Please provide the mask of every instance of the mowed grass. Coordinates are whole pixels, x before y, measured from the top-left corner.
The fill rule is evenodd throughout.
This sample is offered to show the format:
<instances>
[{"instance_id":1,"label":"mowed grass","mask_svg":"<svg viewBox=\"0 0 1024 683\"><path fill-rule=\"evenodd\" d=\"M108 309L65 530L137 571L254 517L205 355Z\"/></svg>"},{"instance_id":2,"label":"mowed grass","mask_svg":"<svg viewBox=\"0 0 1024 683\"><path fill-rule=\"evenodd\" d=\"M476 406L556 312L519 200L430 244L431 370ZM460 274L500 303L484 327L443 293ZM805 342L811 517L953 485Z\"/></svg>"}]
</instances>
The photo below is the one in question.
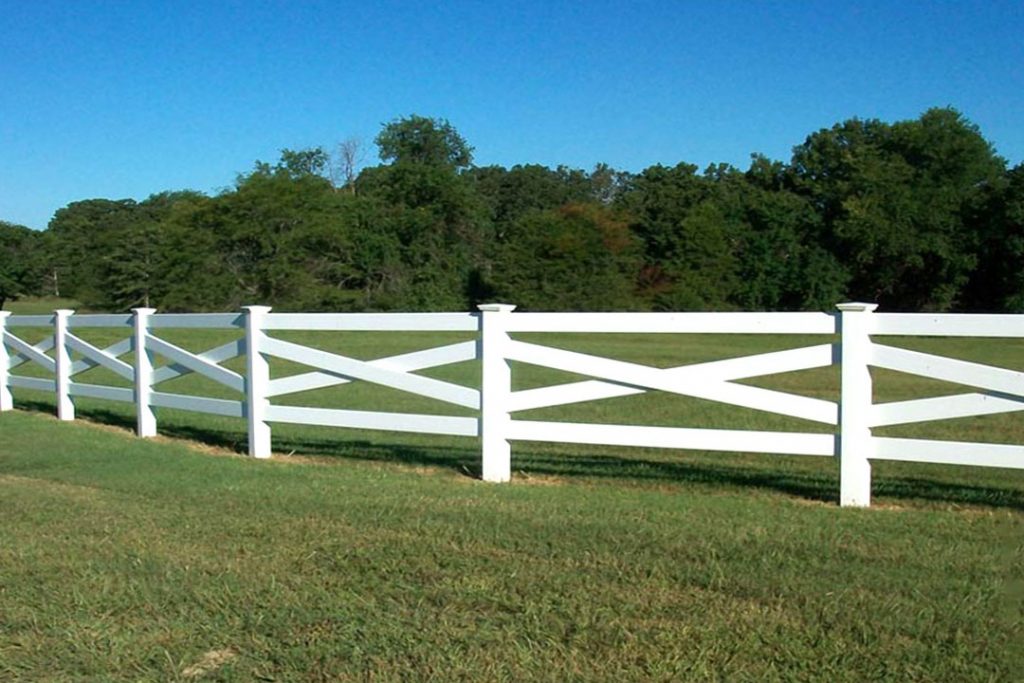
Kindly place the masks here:
<instances>
[{"instance_id":1,"label":"mowed grass","mask_svg":"<svg viewBox=\"0 0 1024 683\"><path fill-rule=\"evenodd\" d=\"M1024 475L1021 471L876 462L874 510L840 510L835 461L825 458L513 444L513 485L488 485L473 479L480 462L475 440L274 425L275 459L264 463L229 455L245 447L245 422L177 411L160 411L160 433L189 440L132 438L132 406L83 400L77 406L88 422L58 423L45 393L15 391L20 410L0 416L0 680L915 680L1018 681L1024 662ZM528 413L534 419L822 431L832 428L650 392L639 396ZM529 340L662 367L828 341L808 338L536 335ZM282 337L363 359L457 341L466 336L281 333ZM455 408L358 384L284 398L297 405L469 414ZM895 434L1024 444L1021 416L1011 414L886 430ZM1024 349L1018 342L917 339L886 342L1021 369ZM833 368L757 380L755 384L833 399L839 380ZM879 401L962 390L893 373L875 373ZM238 335L205 331L169 331L159 335L198 352ZM231 398L230 390L187 376L160 389ZM571 379L565 374L516 366L518 388ZM467 363L424 373L470 385L479 381L477 367ZM122 335L83 329L82 336L98 344L116 342ZM81 380L124 385L109 373L92 369ZM303 368L275 363L274 375L291 374Z\"/></svg>"},{"instance_id":2,"label":"mowed grass","mask_svg":"<svg viewBox=\"0 0 1024 683\"><path fill-rule=\"evenodd\" d=\"M1023 517L1019 509L946 506L847 510L769 491L722 486L715 491L681 482L652 487L558 481L490 486L447 470L350 461L343 466L211 456L174 441L140 442L120 432L21 411L2 415L0 449L0 678L7 680L168 680L198 678L196 665L213 660L207 680L928 680L968 681L1019 680L1024 590L1021 573Z\"/></svg>"}]
</instances>

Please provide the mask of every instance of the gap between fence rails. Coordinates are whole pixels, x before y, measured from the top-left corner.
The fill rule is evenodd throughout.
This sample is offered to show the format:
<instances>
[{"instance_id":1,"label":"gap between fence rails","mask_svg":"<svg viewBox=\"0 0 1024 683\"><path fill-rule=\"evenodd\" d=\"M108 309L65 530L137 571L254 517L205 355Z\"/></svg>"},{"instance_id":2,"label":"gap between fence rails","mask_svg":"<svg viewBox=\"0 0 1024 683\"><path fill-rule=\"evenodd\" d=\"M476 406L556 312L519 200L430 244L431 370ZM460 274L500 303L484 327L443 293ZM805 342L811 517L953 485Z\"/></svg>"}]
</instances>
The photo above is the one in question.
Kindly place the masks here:
<instances>
[{"instance_id":1,"label":"gap between fence rails","mask_svg":"<svg viewBox=\"0 0 1024 683\"><path fill-rule=\"evenodd\" d=\"M515 313L513 304L485 304L475 313L360 314L273 314L267 306L246 306L240 314L157 314L154 308L134 308L131 315L80 315L64 308L49 316L15 316L0 310L0 412L13 409L12 387L55 392L59 420L74 420L76 395L135 404L138 436L151 437L157 433L157 406L246 418L250 456L270 457L273 422L478 437L481 447L481 476L487 482L508 482L511 477L511 440L833 456L839 460L841 506L864 507L871 503L871 459L1024 468L1023 446L873 437L872 427L1023 410L1024 373L876 344L872 335L1024 337L1024 315L878 314L874 303L839 303L837 313ZM513 412L639 393L656 390L836 425L836 434L531 421L512 419ZM837 343L662 369L514 340L512 332L768 334L839 334ZM366 331L459 331L475 333L475 340L366 362L276 339L266 333L273 330ZM478 417L426 415L272 405L273 396L348 383L357 379L477 410ZM983 392L873 404L871 366L975 386ZM835 365L841 365L841 389L835 402L734 383L752 377ZM175 327L237 330L243 338L198 354L163 340L153 331ZM595 379L512 392L512 360L590 376ZM239 393L237 401L156 391L156 384L190 373L198 373ZM418 375L415 371L478 359L483 375L480 390ZM132 382L132 389L74 382L73 375L100 365ZM78 328L124 328L129 338L100 350L75 333ZM268 357L280 357L314 367L315 371L270 381ZM52 328L53 335L32 346L10 331L22 327ZM53 380L15 375L10 370L31 362L53 373ZM245 354L244 376L219 364ZM170 363L156 370L154 356L164 356ZM132 364L119 359L131 350Z\"/></svg>"}]
</instances>

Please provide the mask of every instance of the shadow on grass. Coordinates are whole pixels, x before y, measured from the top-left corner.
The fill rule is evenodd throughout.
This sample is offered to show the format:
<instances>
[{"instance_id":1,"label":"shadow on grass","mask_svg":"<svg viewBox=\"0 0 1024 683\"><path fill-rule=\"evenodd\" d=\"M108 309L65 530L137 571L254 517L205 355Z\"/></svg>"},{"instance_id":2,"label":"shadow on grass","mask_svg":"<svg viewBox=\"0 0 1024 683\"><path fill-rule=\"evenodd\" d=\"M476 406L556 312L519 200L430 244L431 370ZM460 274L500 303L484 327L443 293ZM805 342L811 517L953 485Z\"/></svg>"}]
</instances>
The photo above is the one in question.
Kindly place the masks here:
<instances>
[{"instance_id":1,"label":"shadow on grass","mask_svg":"<svg viewBox=\"0 0 1024 683\"><path fill-rule=\"evenodd\" d=\"M723 464L713 453L707 456L708 462L672 461L619 456L608 454L562 454L532 450L517 444L513 456L513 469L526 475L587 479L604 479L639 482L658 482L698 485L710 488L761 489L821 502L834 503L838 501L839 480L834 468L826 465L821 471L793 471L777 460L773 462L764 455L764 466L741 463ZM443 468L471 477L480 477L479 451L474 447L434 447L421 445L383 444L366 441L284 437L274 437L274 451L280 453ZM920 477L887 475L874 477L873 497L1024 510L1024 490ZM233 431L164 423L160 429L162 435L189 440L240 453L247 450L246 435ZM99 409L79 410L80 417L132 431L135 427L134 417ZM17 407L33 411L53 413L54 405L41 401L21 401Z\"/></svg>"}]
</instances>

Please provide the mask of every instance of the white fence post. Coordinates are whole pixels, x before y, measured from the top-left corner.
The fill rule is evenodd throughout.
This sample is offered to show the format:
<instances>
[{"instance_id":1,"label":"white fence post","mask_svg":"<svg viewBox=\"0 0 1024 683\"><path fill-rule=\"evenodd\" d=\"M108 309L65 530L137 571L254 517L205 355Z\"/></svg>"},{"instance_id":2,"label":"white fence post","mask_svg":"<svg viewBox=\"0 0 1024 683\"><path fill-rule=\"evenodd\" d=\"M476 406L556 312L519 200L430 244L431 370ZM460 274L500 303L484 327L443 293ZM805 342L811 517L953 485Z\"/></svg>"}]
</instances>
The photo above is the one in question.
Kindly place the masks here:
<instances>
[{"instance_id":1,"label":"white fence post","mask_svg":"<svg viewBox=\"0 0 1024 683\"><path fill-rule=\"evenodd\" d=\"M69 318L74 314L74 310L66 309L55 310L54 328L55 382L58 419L65 421L75 420L75 406L70 397L71 369L71 354L66 342L66 338Z\"/></svg>"},{"instance_id":2,"label":"white fence post","mask_svg":"<svg viewBox=\"0 0 1024 683\"><path fill-rule=\"evenodd\" d=\"M868 419L872 401L872 381L869 369L871 357L871 342L868 331L869 316L877 308L877 304L851 302L837 305L841 315L841 376L839 456L840 460L840 506L865 507L870 506L871 492L871 464L869 459L873 450Z\"/></svg>"},{"instance_id":3,"label":"white fence post","mask_svg":"<svg viewBox=\"0 0 1024 683\"><path fill-rule=\"evenodd\" d=\"M11 315L10 311L0 311L0 411L7 411L13 409L13 400L8 381L9 371L10 357L3 339L6 329L7 318Z\"/></svg>"},{"instance_id":4,"label":"white fence post","mask_svg":"<svg viewBox=\"0 0 1024 683\"><path fill-rule=\"evenodd\" d=\"M247 358L245 383L246 391L246 412L248 423L248 439L249 455L258 458L269 458L271 454L271 429L266 420L267 407L269 406L268 392L270 379L268 362L261 353L264 338L263 325L263 318L272 308L264 306L245 306L245 341Z\"/></svg>"},{"instance_id":5,"label":"white fence post","mask_svg":"<svg viewBox=\"0 0 1024 683\"><path fill-rule=\"evenodd\" d=\"M153 373L153 366L152 357L146 347L146 337L148 332L150 316L156 311L152 308L133 308L133 332L134 368L135 376L134 387L137 421L137 435L142 438L157 436L157 425L155 413L151 404Z\"/></svg>"},{"instance_id":6,"label":"white fence post","mask_svg":"<svg viewBox=\"0 0 1024 683\"><path fill-rule=\"evenodd\" d=\"M482 368L480 425L482 457L482 480L490 482L508 482L511 477L511 447L506 437L511 416L508 411L508 399L511 392L511 371L505 356L505 350L509 337L506 330L508 317L516 306L505 304L486 304L477 306L481 312L481 354Z\"/></svg>"}]
</instances>

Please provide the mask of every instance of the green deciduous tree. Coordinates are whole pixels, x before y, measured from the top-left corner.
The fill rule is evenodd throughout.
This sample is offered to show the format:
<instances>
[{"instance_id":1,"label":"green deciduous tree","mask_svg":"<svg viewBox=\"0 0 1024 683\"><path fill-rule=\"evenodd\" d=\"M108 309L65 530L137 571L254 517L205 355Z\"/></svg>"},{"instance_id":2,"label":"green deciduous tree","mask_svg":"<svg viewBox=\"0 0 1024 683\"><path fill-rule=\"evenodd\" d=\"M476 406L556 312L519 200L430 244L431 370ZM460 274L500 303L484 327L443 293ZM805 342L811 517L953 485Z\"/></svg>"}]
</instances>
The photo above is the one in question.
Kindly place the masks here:
<instances>
[{"instance_id":1,"label":"green deciduous tree","mask_svg":"<svg viewBox=\"0 0 1024 683\"><path fill-rule=\"evenodd\" d=\"M554 169L535 164L518 165L508 169L498 166L475 168L467 172L474 185L474 190L487 205L497 234L503 233L507 226L531 211L554 209L569 203L585 203L594 200L590 177L583 171L562 166Z\"/></svg>"},{"instance_id":2,"label":"green deciduous tree","mask_svg":"<svg viewBox=\"0 0 1024 683\"><path fill-rule=\"evenodd\" d=\"M6 301L41 293L43 268L40 256L41 235L26 227L0 220L0 310Z\"/></svg>"},{"instance_id":3,"label":"green deciduous tree","mask_svg":"<svg viewBox=\"0 0 1024 683\"><path fill-rule=\"evenodd\" d=\"M921 310L948 309L956 304L976 263L977 237L963 219L982 188L998 181L1005 165L975 126L951 109L932 109L916 120L889 124L878 121L850 120L809 136L805 143L794 150L792 166L795 187L812 201L822 217L826 242L832 252L850 271L849 293L854 297L879 302L891 309Z\"/></svg>"},{"instance_id":4,"label":"green deciduous tree","mask_svg":"<svg viewBox=\"0 0 1024 683\"><path fill-rule=\"evenodd\" d=\"M235 307L247 304L269 302L279 307L295 308L314 304L321 295L315 265L323 254L302 247L311 233L334 234L340 241L347 235L336 207L340 199L327 179L315 173L288 168L287 150L276 170L259 163L251 174L239 178L235 189L205 202L186 218L184 235L179 227L175 250L175 271L202 269L207 285L198 291L188 286L177 288L172 297L175 306L206 299L211 290L220 292L220 305ZM187 245L180 242L192 233L204 247L199 253L188 253ZM326 250L321 239L317 248Z\"/></svg>"},{"instance_id":5,"label":"green deciduous tree","mask_svg":"<svg viewBox=\"0 0 1024 683\"><path fill-rule=\"evenodd\" d=\"M90 199L72 203L56 212L49 225L48 258L49 269L56 273L62 294L89 303L100 303L108 300L110 284L105 280L105 268L109 263L109 251L119 238L137 219L137 203L133 200Z\"/></svg>"},{"instance_id":6,"label":"green deciduous tree","mask_svg":"<svg viewBox=\"0 0 1024 683\"><path fill-rule=\"evenodd\" d=\"M514 223L501 242L492 272L492 280L496 295L527 310L582 310L587 311L636 309L638 303L635 294L637 278L642 265L642 244L632 232L624 215L612 208L593 204L569 204L557 209L530 212Z\"/></svg>"},{"instance_id":7,"label":"green deciduous tree","mask_svg":"<svg viewBox=\"0 0 1024 683\"><path fill-rule=\"evenodd\" d=\"M978 266L972 274L965 303L967 310L1024 313L1024 212L1024 164L1019 164L1008 172L1002 182L984 189L984 197L971 216L971 222L977 232L980 245L978 252Z\"/></svg>"},{"instance_id":8,"label":"green deciduous tree","mask_svg":"<svg viewBox=\"0 0 1024 683\"><path fill-rule=\"evenodd\" d=\"M737 265L733 247L735 226L721 204L715 201L714 181L698 174L695 165L681 164L674 167L653 166L634 177L617 203L632 217L634 231L644 244L646 294L655 308L661 310L702 310L726 306L736 285Z\"/></svg>"},{"instance_id":9,"label":"green deciduous tree","mask_svg":"<svg viewBox=\"0 0 1024 683\"><path fill-rule=\"evenodd\" d=\"M747 310L829 310L843 297L848 276L847 272L821 241L821 218L807 199L791 191L786 184L786 167L782 164L755 155L748 172L741 175L733 173L719 179L716 189L720 200L735 206L732 212L739 216L738 241L735 246L739 269L733 301L738 307Z\"/></svg>"},{"instance_id":10,"label":"green deciduous tree","mask_svg":"<svg viewBox=\"0 0 1024 683\"><path fill-rule=\"evenodd\" d=\"M386 163L404 163L446 167L457 170L469 167L472 162L473 149L447 120L430 118L414 115L398 119L384 125L382 131L375 139L381 159Z\"/></svg>"},{"instance_id":11,"label":"green deciduous tree","mask_svg":"<svg viewBox=\"0 0 1024 683\"><path fill-rule=\"evenodd\" d=\"M355 184L357 195L375 206L378 223L372 229L379 234L371 242L378 247L388 245L386 252L397 260L382 283L377 304L387 307L403 307L415 310L462 309L480 297L480 271L484 262L484 247L490 228L486 207L475 190L471 176L459 169L471 162L471 149L448 122L413 116L387 125L377 139L382 159L389 160L390 164L363 170Z\"/></svg>"}]
</instances>

